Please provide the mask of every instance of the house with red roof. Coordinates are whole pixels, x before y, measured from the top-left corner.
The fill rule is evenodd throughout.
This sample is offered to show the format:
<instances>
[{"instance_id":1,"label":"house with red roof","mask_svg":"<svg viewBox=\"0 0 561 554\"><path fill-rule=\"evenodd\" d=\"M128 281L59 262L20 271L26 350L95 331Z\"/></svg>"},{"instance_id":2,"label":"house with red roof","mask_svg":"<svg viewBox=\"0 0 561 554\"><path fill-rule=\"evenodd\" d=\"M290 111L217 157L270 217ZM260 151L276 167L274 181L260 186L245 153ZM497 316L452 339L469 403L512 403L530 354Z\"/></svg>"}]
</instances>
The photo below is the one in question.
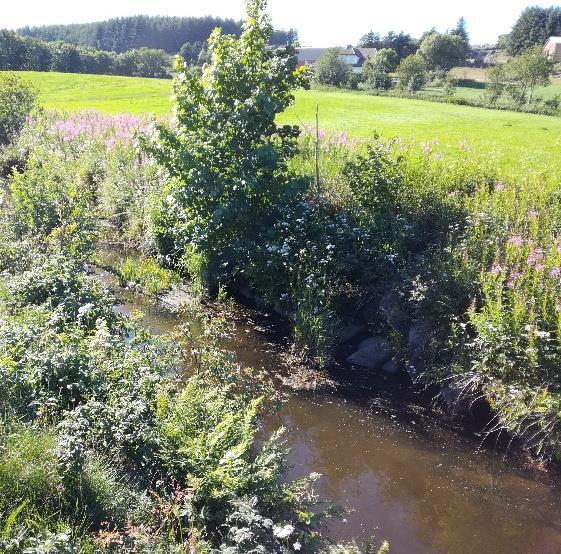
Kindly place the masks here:
<instances>
[{"instance_id":1,"label":"house with red roof","mask_svg":"<svg viewBox=\"0 0 561 554\"><path fill-rule=\"evenodd\" d=\"M550 61L561 63L561 37L551 36L544 47L544 51Z\"/></svg>"}]
</instances>

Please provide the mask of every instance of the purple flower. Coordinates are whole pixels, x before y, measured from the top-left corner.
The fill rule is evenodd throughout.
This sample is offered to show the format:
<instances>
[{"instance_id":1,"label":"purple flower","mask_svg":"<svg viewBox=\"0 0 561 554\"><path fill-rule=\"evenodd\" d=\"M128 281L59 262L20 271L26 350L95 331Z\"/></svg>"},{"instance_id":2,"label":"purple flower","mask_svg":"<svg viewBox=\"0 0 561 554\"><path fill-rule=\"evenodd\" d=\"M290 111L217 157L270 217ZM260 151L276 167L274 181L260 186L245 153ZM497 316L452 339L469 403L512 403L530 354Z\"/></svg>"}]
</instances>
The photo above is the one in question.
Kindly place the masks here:
<instances>
[{"instance_id":1,"label":"purple flower","mask_svg":"<svg viewBox=\"0 0 561 554\"><path fill-rule=\"evenodd\" d=\"M502 181L499 181L496 185L495 189L498 191L502 191L505 189L506 185L507 184Z\"/></svg>"},{"instance_id":2,"label":"purple flower","mask_svg":"<svg viewBox=\"0 0 561 554\"><path fill-rule=\"evenodd\" d=\"M533 250L529 255L526 261L526 264L535 268L538 269L543 261L543 250Z\"/></svg>"},{"instance_id":3,"label":"purple flower","mask_svg":"<svg viewBox=\"0 0 561 554\"><path fill-rule=\"evenodd\" d=\"M499 275L503 270L502 266L496 262L495 262L492 267L491 270L491 274L495 275Z\"/></svg>"},{"instance_id":4,"label":"purple flower","mask_svg":"<svg viewBox=\"0 0 561 554\"><path fill-rule=\"evenodd\" d=\"M523 238L522 237L518 235L515 235L511 237L508 242L518 247L519 247L523 246L524 242Z\"/></svg>"}]
</instances>

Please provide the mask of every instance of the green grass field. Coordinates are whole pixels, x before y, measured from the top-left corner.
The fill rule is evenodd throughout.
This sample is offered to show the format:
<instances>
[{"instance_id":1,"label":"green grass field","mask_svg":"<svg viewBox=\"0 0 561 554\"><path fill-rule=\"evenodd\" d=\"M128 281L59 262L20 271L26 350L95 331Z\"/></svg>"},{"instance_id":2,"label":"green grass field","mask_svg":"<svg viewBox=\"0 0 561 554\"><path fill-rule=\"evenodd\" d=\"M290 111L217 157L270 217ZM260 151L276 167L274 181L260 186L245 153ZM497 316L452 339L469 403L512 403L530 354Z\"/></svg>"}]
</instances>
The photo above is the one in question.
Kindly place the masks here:
<instances>
[{"instance_id":1,"label":"green grass field","mask_svg":"<svg viewBox=\"0 0 561 554\"><path fill-rule=\"evenodd\" d=\"M399 135L408 141L412 136L417 143L439 141L432 148L446 156L469 156L469 152L459 147L460 143L466 143L477 151L493 157L505 172L511 170L519 174L531 169L561 176L561 118L435 103L426 101L372 96L359 92L335 90L313 90L297 92L295 106L279 118L282 123L314 124L316 106L319 106L320 126L328 132L345 132L351 137L369 137L376 131L387 138ZM110 113L126 112L136 114L150 112L160 116L170 112L171 81L123 77L28 72L20 74L35 85L40 93L40 100L45 107L72 110L93 108Z\"/></svg>"}]
</instances>

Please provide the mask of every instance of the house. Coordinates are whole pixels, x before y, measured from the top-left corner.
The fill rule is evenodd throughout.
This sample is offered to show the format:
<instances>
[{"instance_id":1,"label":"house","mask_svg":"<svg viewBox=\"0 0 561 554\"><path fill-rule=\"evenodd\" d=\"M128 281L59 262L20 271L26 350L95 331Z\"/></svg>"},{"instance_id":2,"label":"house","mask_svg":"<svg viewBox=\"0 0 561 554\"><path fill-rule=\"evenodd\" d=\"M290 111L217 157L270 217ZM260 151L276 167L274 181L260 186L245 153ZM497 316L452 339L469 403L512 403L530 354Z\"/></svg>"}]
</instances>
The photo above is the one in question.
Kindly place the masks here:
<instances>
[{"instance_id":1,"label":"house","mask_svg":"<svg viewBox=\"0 0 561 554\"><path fill-rule=\"evenodd\" d=\"M376 55L378 49L372 48L357 48L349 46L349 47L340 49L340 56L343 61L352 68L353 72L360 73L364 64L368 58ZM304 66L314 67L320 57L326 53L329 49L327 48L300 48L298 51L298 66Z\"/></svg>"},{"instance_id":2,"label":"house","mask_svg":"<svg viewBox=\"0 0 561 554\"><path fill-rule=\"evenodd\" d=\"M550 61L561 63L561 37L550 37L545 46L544 51Z\"/></svg>"}]
</instances>

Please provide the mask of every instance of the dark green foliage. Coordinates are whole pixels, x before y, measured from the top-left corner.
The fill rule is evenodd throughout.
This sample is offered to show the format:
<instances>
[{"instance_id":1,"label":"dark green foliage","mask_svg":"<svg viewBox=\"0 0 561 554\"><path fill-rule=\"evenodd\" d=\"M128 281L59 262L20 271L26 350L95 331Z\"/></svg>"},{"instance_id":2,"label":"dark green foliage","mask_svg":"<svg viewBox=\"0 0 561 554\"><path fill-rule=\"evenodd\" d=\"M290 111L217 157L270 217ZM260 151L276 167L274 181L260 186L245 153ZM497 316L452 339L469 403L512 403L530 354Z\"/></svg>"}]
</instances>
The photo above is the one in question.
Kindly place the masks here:
<instances>
[{"instance_id":1,"label":"dark green foliage","mask_svg":"<svg viewBox=\"0 0 561 554\"><path fill-rule=\"evenodd\" d=\"M314 68L314 79L320 84L340 87L345 85L349 80L352 70L345 62L342 58L340 52L340 48L331 48L319 58Z\"/></svg>"},{"instance_id":2,"label":"dark green foliage","mask_svg":"<svg viewBox=\"0 0 561 554\"><path fill-rule=\"evenodd\" d=\"M550 37L561 35L561 7L553 7L546 8L534 6L529 7L524 10L515 24L509 36L507 42L508 52L512 55L516 55L520 54L529 48L536 45L543 46Z\"/></svg>"},{"instance_id":3,"label":"dark green foliage","mask_svg":"<svg viewBox=\"0 0 561 554\"><path fill-rule=\"evenodd\" d=\"M240 35L242 28L242 23L233 20L208 16L204 17L154 17L140 15L128 17L116 18L101 22L65 25L54 25L19 29L19 33L25 36L35 37L45 41L62 41L111 52L123 53L128 50L143 48L161 49L170 54L177 54L184 43L206 42L215 28L221 28L225 34ZM295 29L287 31L274 31L271 36L271 44L278 45L292 44L298 39Z\"/></svg>"},{"instance_id":4,"label":"dark green foliage","mask_svg":"<svg viewBox=\"0 0 561 554\"><path fill-rule=\"evenodd\" d=\"M467 25L464 17L461 17L458 22L455 28L450 31L450 35L455 35L461 37L465 44L469 46L469 35L467 29Z\"/></svg>"},{"instance_id":5,"label":"dark green foliage","mask_svg":"<svg viewBox=\"0 0 561 554\"><path fill-rule=\"evenodd\" d=\"M295 51L291 46L277 52L266 48L272 29L261 1L249 3L249 19L240 38L214 33L210 40L212 61L202 76L189 71L181 61L177 66L178 75L174 86L177 108L176 131L160 126L158 133L145 147L174 179L168 183L164 204L156 209L158 225L166 234L159 239L168 243L172 239L175 253L186 252L191 246L206 258L211 275L217 276L220 267L232 272L234 260L239 263L262 228L266 228L274 222L286 198L293 196L302 183L288 169L288 162L297 150L298 128L290 126L278 127L274 117L293 103L292 89L306 85L306 70L297 68Z\"/></svg>"},{"instance_id":6,"label":"dark green foliage","mask_svg":"<svg viewBox=\"0 0 561 554\"><path fill-rule=\"evenodd\" d=\"M422 41L418 52L425 58L428 68L434 70L441 70L448 71L454 67L465 63L468 53L469 48L467 43L464 38L458 35L431 33Z\"/></svg>"},{"instance_id":7,"label":"dark green foliage","mask_svg":"<svg viewBox=\"0 0 561 554\"><path fill-rule=\"evenodd\" d=\"M23 80L14 75L7 74L5 75L0 75L0 147L5 146L15 139L23 127L32 110L36 105L37 93L32 87Z\"/></svg>"},{"instance_id":8,"label":"dark green foliage","mask_svg":"<svg viewBox=\"0 0 561 554\"><path fill-rule=\"evenodd\" d=\"M201 55L205 47L205 43L201 41L196 42L188 42L183 45L180 49L179 54L184 60L187 66L201 65Z\"/></svg>"},{"instance_id":9,"label":"dark green foliage","mask_svg":"<svg viewBox=\"0 0 561 554\"><path fill-rule=\"evenodd\" d=\"M419 44L416 40L409 35L402 32L398 33L390 31L386 36L382 37L377 33L371 31L360 39L359 46L367 48L388 49L394 50L397 54L400 60L405 58L410 55L414 54L417 51Z\"/></svg>"},{"instance_id":10,"label":"dark green foliage","mask_svg":"<svg viewBox=\"0 0 561 554\"><path fill-rule=\"evenodd\" d=\"M394 72L397 68L399 61L398 55L394 50L388 49L380 49L374 57L368 58L363 68L363 78L367 87L379 90L386 90L392 87L392 83L390 73Z\"/></svg>"},{"instance_id":11,"label":"dark green foliage","mask_svg":"<svg viewBox=\"0 0 561 554\"><path fill-rule=\"evenodd\" d=\"M428 76L427 65L424 57L419 54L414 54L402 60L397 69L398 83L400 90L405 90L411 93L418 91L428 82Z\"/></svg>"},{"instance_id":12,"label":"dark green foliage","mask_svg":"<svg viewBox=\"0 0 561 554\"><path fill-rule=\"evenodd\" d=\"M150 77L168 77L171 67L171 61L164 51L147 48L141 48L127 51L121 54L102 51L89 46L59 41L47 42L34 38L21 36L9 31L0 31L0 69L8 70L55 71L69 73L104 74L113 74L129 76Z\"/></svg>"}]
</instances>

